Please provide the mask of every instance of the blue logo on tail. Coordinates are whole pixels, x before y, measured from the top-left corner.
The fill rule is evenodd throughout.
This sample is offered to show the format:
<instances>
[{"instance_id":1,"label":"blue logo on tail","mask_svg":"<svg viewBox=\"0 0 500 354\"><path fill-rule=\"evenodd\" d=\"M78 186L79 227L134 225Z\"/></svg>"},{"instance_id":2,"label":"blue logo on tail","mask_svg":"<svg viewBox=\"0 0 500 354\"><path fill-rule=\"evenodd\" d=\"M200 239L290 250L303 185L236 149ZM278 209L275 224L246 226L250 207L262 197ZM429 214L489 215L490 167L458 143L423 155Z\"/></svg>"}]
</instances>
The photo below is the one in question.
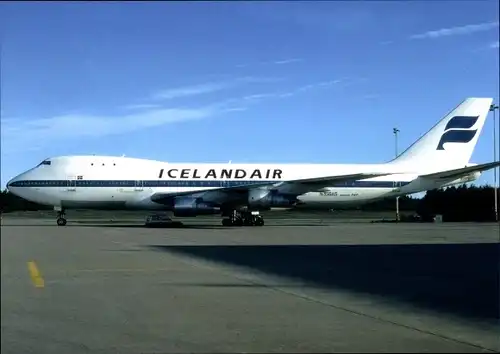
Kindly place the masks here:
<instances>
[{"instance_id":1,"label":"blue logo on tail","mask_svg":"<svg viewBox=\"0 0 500 354\"><path fill-rule=\"evenodd\" d=\"M456 116L451 118L445 128L445 131L441 137L436 150L444 150L444 143L468 143L475 137L477 130L465 130L471 128L478 120L479 116Z\"/></svg>"}]
</instances>

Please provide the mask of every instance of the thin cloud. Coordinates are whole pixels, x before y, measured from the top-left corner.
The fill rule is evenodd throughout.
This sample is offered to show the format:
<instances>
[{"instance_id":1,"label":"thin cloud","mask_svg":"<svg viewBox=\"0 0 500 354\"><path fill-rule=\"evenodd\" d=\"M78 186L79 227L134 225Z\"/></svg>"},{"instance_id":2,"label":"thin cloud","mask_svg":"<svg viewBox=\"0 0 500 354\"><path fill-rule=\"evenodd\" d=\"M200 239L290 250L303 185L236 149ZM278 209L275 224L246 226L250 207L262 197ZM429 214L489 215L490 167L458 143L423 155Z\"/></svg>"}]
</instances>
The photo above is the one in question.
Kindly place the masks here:
<instances>
[{"instance_id":1,"label":"thin cloud","mask_svg":"<svg viewBox=\"0 0 500 354\"><path fill-rule=\"evenodd\" d=\"M489 23L474 24L468 25L449 28L445 28L437 30L429 31L423 33L410 36L411 39L433 39L448 36L460 35L464 35L482 31L486 31L494 28L499 26L499 22L487 22Z\"/></svg>"},{"instance_id":2,"label":"thin cloud","mask_svg":"<svg viewBox=\"0 0 500 354\"><path fill-rule=\"evenodd\" d=\"M292 97L298 94L318 89L323 89L331 87L342 82L342 80L331 80L329 81L324 81L306 85L300 86L292 90L288 91L282 91L266 93L247 95L240 98L231 99L225 102L228 103L235 103L248 104L260 102L264 100L271 99L281 99L285 98Z\"/></svg>"},{"instance_id":3,"label":"thin cloud","mask_svg":"<svg viewBox=\"0 0 500 354\"><path fill-rule=\"evenodd\" d=\"M300 58L291 58L289 59L274 61L273 64L280 65L294 63L298 62L302 62L304 60Z\"/></svg>"},{"instance_id":4,"label":"thin cloud","mask_svg":"<svg viewBox=\"0 0 500 354\"><path fill-rule=\"evenodd\" d=\"M158 104L133 104L131 105L127 105L122 107L123 109L130 110L136 110L149 109L158 108L162 106Z\"/></svg>"},{"instance_id":5,"label":"thin cloud","mask_svg":"<svg viewBox=\"0 0 500 354\"><path fill-rule=\"evenodd\" d=\"M245 96L241 99L244 101L259 101L264 99L271 98L275 97L277 95L274 93L264 93L262 94L254 94Z\"/></svg>"},{"instance_id":6,"label":"thin cloud","mask_svg":"<svg viewBox=\"0 0 500 354\"><path fill-rule=\"evenodd\" d=\"M307 85L299 87L299 88L295 90L298 92L304 91L308 91L313 89L330 87L331 86L337 84L341 82L341 80L331 80L329 81L325 81Z\"/></svg>"},{"instance_id":7,"label":"thin cloud","mask_svg":"<svg viewBox=\"0 0 500 354\"><path fill-rule=\"evenodd\" d=\"M216 82L212 82L208 83L163 90L156 93L152 96L152 100L169 100L184 97L212 93L219 91L236 87L244 84L272 82L279 80L279 79L274 78L244 77L238 79Z\"/></svg>"},{"instance_id":8,"label":"thin cloud","mask_svg":"<svg viewBox=\"0 0 500 354\"><path fill-rule=\"evenodd\" d=\"M134 132L143 129L162 126L170 124L208 118L229 111L238 109L238 107L231 107L219 104L215 104L199 108L185 109L172 108L168 109L151 109L136 113L119 116L104 116L85 114L64 115L30 120L11 119L2 121L2 141L3 153L24 151L31 146L33 141L42 145L59 141L83 138L97 138L112 135L116 135Z\"/></svg>"},{"instance_id":9,"label":"thin cloud","mask_svg":"<svg viewBox=\"0 0 500 354\"><path fill-rule=\"evenodd\" d=\"M494 49L498 50L499 48L499 43L498 41L487 44L484 43L481 45L471 49L470 50L471 53L483 53L488 52L492 49Z\"/></svg>"},{"instance_id":10,"label":"thin cloud","mask_svg":"<svg viewBox=\"0 0 500 354\"><path fill-rule=\"evenodd\" d=\"M210 93L226 89L236 84L233 82L221 82L219 83L210 83L192 86L165 90L155 93L152 98L155 100L168 100L182 97L198 95L203 94Z\"/></svg>"},{"instance_id":11,"label":"thin cloud","mask_svg":"<svg viewBox=\"0 0 500 354\"><path fill-rule=\"evenodd\" d=\"M257 62L253 64L240 64L235 66L239 68L247 67L255 65L262 65L260 66L267 65L282 65L294 63L302 62L305 60L301 58L290 58L288 59L277 60L271 61L267 61Z\"/></svg>"},{"instance_id":12,"label":"thin cloud","mask_svg":"<svg viewBox=\"0 0 500 354\"><path fill-rule=\"evenodd\" d=\"M130 105L129 108L139 109L137 112L113 116L109 115L93 115L79 112L43 118L32 119L2 118L2 153L6 154L42 148L47 145L70 140L74 141L83 138L100 138L112 135L121 135L151 128L156 128L177 123L211 118L232 112L238 112L245 111L254 104L270 99L280 99L317 89L328 88L343 81L339 80L331 80L300 86L287 92L258 93L194 108L158 108L154 105ZM256 78L249 78L250 82Z\"/></svg>"},{"instance_id":13,"label":"thin cloud","mask_svg":"<svg viewBox=\"0 0 500 354\"><path fill-rule=\"evenodd\" d=\"M301 93L319 89L323 89L331 87L342 82L341 80L332 80L328 81L324 81L311 84L305 85L298 87L293 90L286 92L277 93L275 97L284 98L292 97L294 96Z\"/></svg>"}]
</instances>

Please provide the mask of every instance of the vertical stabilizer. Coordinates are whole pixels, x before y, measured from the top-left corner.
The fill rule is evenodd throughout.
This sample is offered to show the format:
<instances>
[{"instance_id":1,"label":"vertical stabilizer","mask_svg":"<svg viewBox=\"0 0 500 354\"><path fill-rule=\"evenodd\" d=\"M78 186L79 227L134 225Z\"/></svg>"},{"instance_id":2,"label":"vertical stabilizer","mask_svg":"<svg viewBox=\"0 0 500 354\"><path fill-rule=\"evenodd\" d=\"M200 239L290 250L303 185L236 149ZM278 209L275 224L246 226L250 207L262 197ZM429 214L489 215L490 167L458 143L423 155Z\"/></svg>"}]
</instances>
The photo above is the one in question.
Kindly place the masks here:
<instances>
[{"instance_id":1,"label":"vertical stabilizer","mask_svg":"<svg viewBox=\"0 0 500 354\"><path fill-rule=\"evenodd\" d=\"M438 170L442 169L463 167L468 164L482 130L491 105L494 99L490 98L468 98L449 113L425 134L395 159L389 162L392 164L411 166L414 168L423 168L429 170Z\"/></svg>"}]
</instances>

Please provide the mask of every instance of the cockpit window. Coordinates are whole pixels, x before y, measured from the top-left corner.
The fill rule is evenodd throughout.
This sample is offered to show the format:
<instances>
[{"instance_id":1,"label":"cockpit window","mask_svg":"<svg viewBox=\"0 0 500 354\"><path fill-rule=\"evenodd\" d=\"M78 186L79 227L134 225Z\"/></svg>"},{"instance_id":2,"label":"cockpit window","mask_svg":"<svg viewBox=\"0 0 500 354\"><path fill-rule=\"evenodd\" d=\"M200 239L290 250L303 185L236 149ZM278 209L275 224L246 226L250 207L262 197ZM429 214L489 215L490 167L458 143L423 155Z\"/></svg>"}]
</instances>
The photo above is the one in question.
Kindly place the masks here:
<instances>
[{"instance_id":1,"label":"cockpit window","mask_svg":"<svg viewBox=\"0 0 500 354\"><path fill-rule=\"evenodd\" d=\"M43 165L51 165L51 161L49 160L45 160L41 162L37 167Z\"/></svg>"}]
</instances>

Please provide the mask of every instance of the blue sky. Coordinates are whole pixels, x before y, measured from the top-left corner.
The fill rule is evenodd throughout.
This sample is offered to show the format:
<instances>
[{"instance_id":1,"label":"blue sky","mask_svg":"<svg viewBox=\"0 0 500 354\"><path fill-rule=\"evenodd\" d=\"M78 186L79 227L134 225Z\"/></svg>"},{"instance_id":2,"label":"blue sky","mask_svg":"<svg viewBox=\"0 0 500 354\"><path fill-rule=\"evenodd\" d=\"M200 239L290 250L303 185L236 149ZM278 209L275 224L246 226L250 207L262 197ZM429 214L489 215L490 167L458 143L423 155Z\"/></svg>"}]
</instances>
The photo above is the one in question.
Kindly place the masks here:
<instances>
[{"instance_id":1,"label":"blue sky","mask_svg":"<svg viewBox=\"0 0 500 354\"><path fill-rule=\"evenodd\" d=\"M361 163L383 162L394 156L393 126L400 128L400 150L404 149L427 130L451 108L468 96L499 97L498 1L444 1L332 2L156 2L2 3L1 100L1 183L3 187L8 179L51 156L71 154L112 154L179 162L272 162ZM474 163L492 161L493 125L490 116L473 156ZM493 180L490 172L481 178L481 182Z\"/></svg>"}]
</instances>

